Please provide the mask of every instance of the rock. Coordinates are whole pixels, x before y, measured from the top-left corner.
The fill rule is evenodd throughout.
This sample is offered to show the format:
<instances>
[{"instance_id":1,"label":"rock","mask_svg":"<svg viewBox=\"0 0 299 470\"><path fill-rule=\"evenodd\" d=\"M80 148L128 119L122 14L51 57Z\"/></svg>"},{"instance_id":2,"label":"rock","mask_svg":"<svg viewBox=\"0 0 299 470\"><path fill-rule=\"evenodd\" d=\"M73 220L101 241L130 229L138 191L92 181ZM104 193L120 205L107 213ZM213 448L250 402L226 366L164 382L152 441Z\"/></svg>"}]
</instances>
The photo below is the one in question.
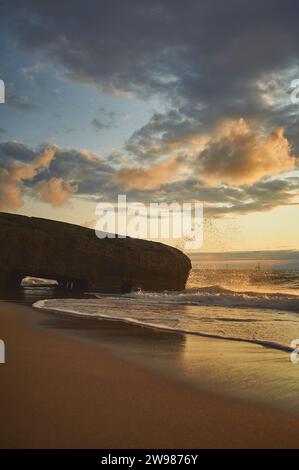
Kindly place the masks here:
<instances>
[{"instance_id":1,"label":"rock","mask_svg":"<svg viewBox=\"0 0 299 470\"><path fill-rule=\"evenodd\" d=\"M161 243L131 238L98 239L94 230L71 224L39 218L4 213L0 213L0 251L1 255L0 276L0 287L18 286L25 276L53 279L57 280L62 287L79 290L95 290L103 292L126 292L136 288L155 291L184 289L191 266L191 261L186 255L176 249Z\"/></svg>"}]
</instances>

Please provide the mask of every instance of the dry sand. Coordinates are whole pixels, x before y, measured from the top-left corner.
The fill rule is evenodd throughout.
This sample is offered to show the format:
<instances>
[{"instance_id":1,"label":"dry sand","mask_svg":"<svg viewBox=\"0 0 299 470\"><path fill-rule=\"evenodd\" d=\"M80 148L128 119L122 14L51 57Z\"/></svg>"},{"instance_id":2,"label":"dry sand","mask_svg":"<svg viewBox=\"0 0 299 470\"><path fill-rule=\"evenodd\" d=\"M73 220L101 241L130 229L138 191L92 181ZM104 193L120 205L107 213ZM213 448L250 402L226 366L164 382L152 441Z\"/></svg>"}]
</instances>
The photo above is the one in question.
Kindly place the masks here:
<instances>
[{"instance_id":1,"label":"dry sand","mask_svg":"<svg viewBox=\"0 0 299 470\"><path fill-rule=\"evenodd\" d=\"M290 415L263 407L250 405L226 398L220 398L196 391L185 384L168 378L162 378L153 372L131 364L118 358L104 348L91 343L63 337L54 332L37 327L32 320L34 314L31 308L15 304L0 302L0 337L6 343L6 364L0 364L0 448L167 448L298 447L299 437L299 421Z\"/></svg>"}]
</instances>

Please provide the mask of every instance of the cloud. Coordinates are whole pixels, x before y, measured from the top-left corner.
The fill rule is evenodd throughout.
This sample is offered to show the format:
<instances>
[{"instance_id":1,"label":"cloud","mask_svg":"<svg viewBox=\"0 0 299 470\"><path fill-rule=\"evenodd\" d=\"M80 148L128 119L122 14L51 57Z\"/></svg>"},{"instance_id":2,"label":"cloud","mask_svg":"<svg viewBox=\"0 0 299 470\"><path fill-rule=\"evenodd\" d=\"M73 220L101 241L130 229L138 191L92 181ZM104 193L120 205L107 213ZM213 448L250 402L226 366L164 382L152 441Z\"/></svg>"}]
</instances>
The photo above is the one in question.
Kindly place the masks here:
<instances>
[{"instance_id":1,"label":"cloud","mask_svg":"<svg viewBox=\"0 0 299 470\"><path fill-rule=\"evenodd\" d=\"M67 149L55 146L55 158L52 162L48 170L47 174L40 175L35 178L36 183L39 179L52 178L50 177L60 178L77 184L79 194L93 194L98 193L102 190L104 191L108 184L115 169L99 155L95 153L85 150Z\"/></svg>"},{"instance_id":2,"label":"cloud","mask_svg":"<svg viewBox=\"0 0 299 470\"><path fill-rule=\"evenodd\" d=\"M49 149L45 149L41 154L37 156L29 163L23 163L19 161L12 160L10 165L6 168L0 167L0 210L6 210L17 209L22 205L23 201L24 186L23 183L27 180L31 180L41 171L49 166L54 156L53 150Z\"/></svg>"},{"instance_id":3,"label":"cloud","mask_svg":"<svg viewBox=\"0 0 299 470\"><path fill-rule=\"evenodd\" d=\"M36 153L33 149L26 145L20 142L16 141L5 141L0 143L0 158L1 166L5 167L9 166L11 162L15 160L21 162L29 162L36 157Z\"/></svg>"},{"instance_id":4,"label":"cloud","mask_svg":"<svg viewBox=\"0 0 299 470\"><path fill-rule=\"evenodd\" d=\"M213 136L206 147L198 156L195 164L196 172L210 184L226 183L237 186L254 183L268 176L273 176L285 171L290 171L294 169L296 164L296 158L291 155L291 147L281 128L265 136L258 132L250 129L244 120L240 120L223 124L218 132L220 135Z\"/></svg>"},{"instance_id":5,"label":"cloud","mask_svg":"<svg viewBox=\"0 0 299 470\"><path fill-rule=\"evenodd\" d=\"M16 0L3 6L4 10L2 29L23 47L33 52L42 53L43 61L49 64L53 63L64 68L66 76L72 80L101 88L114 93L133 93L145 98L153 94L160 94L169 99L176 109L200 119L207 125L224 116L235 118L246 111L247 117L262 113L265 104L258 93L258 80L266 74L277 73L297 63L297 48L299 34L296 19L299 8L297 0L285 0L282 7L280 0L273 0L270 8L257 0L227 0L225 6L218 0L200 0L184 6L180 0L154 0L150 2L143 0L112 0L108 2L101 0L74 0L70 9L68 0L50 3L37 0Z\"/></svg>"},{"instance_id":6,"label":"cloud","mask_svg":"<svg viewBox=\"0 0 299 470\"><path fill-rule=\"evenodd\" d=\"M113 182L121 183L126 190L139 189L148 190L157 189L166 184L177 181L184 178L184 173L187 168L186 163L178 157L171 157L170 158L154 164L152 166L145 168L137 167L139 168L123 168L113 176Z\"/></svg>"},{"instance_id":7,"label":"cloud","mask_svg":"<svg viewBox=\"0 0 299 470\"><path fill-rule=\"evenodd\" d=\"M43 62L65 71L64 78L116 94L134 94L140 98L158 97L161 109L156 112L128 138L124 151L105 161L97 155L72 149L55 148L55 157L48 166L24 184L31 188L40 181L59 178L77 185L77 194L100 194L109 198L125 187L132 197L154 198L163 193L165 197L188 197L208 198L217 213L263 210L272 207L261 186L273 190L266 178L276 176L278 184L276 204L292 203L292 184L289 179L287 187L283 186L279 174L296 168L299 149L298 127L299 119L288 95L292 78L298 78L298 51L299 31L297 23L299 4L294 0L273 0L270 7L259 0L242 0L198 0L185 6L181 0L112 0L108 2L100 0L73 0L71 10L68 1L50 2L35 0L17 1L6 4L0 19L2 31L23 49L27 49L35 60L43 56ZM7 142L4 156L0 145L0 157L5 170L7 161L19 152L21 161L28 162L35 158L30 149ZM96 131L108 127L112 118L103 111L90 122Z\"/></svg>"},{"instance_id":8,"label":"cloud","mask_svg":"<svg viewBox=\"0 0 299 470\"><path fill-rule=\"evenodd\" d=\"M110 176L113 172L113 168L107 164L96 154L83 150L64 149L58 146L46 144L35 149L18 142L2 142L0 146L0 180L1 184L0 195L0 209L5 210L13 210L22 206L24 194L30 190L32 197L36 196L53 205L63 205L76 192L83 194L99 193L105 186L109 187Z\"/></svg>"},{"instance_id":9,"label":"cloud","mask_svg":"<svg viewBox=\"0 0 299 470\"><path fill-rule=\"evenodd\" d=\"M0 169L0 210L13 210L19 208L22 204L22 185L17 181L12 180L10 176L8 171L4 169Z\"/></svg>"},{"instance_id":10,"label":"cloud","mask_svg":"<svg viewBox=\"0 0 299 470\"><path fill-rule=\"evenodd\" d=\"M196 121L187 118L183 116L176 110L172 109L164 113L155 112L147 123L142 127L133 133L127 142L126 149L129 153L137 157L140 161L149 162L159 158L177 150L188 149L189 153L193 149L198 151L203 148L207 139L206 135L202 133L200 124Z\"/></svg>"},{"instance_id":11,"label":"cloud","mask_svg":"<svg viewBox=\"0 0 299 470\"><path fill-rule=\"evenodd\" d=\"M169 201L175 200L179 201L194 200L204 201L205 205L205 216L222 217L227 215L248 214L258 212L270 211L278 207L289 205L298 204L299 177L288 177L274 180L269 180L258 182L254 184L241 187L232 187L224 185L209 187L197 180L192 179L176 182L164 187L165 195Z\"/></svg>"},{"instance_id":12,"label":"cloud","mask_svg":"<svg viewBox=\"0 0 299 470\"><path fill-rule=\"evenodd\" d=\"M159 124L164 124L165 115L157 115L150 122L136 133L131 140L130 149L134 145L138 161L150 162L147 167L125 168L115 176L116 180L126 182L125 187L129 189L138 188L151 189L159 187L164 184L191 177L207 185L214 186L224 183L234 186L250 185L270 176L274 176L283 172L292 171L298 165L299 160L292 152L292 148L282 129L278 128L267 134L261 128L251 127L244 119L234 120L225 120L217 125L210 133L200 134L194 129L187 134L184 128L183 137L176 129L180 121L176 119L168 124L168 132L165 132L155 140L151 140L154 129L157 134L161 131ZM167 157L162 160L160 154L166 153ZM161 159L156 163L159 155Z\"/></svg>"},{"instance_id":13,"label":"cloud","mask_svg":"<svg viewBox=\"0 0 299 470\"><path fill-rule=\"evenodd\" d=\"M65 204L77 190L77 187L75 183L66 182L61 178L52 178L49 180L42 180L35 184L34 189L40 196L43 201L52 205L53 206L59 206Z\"/></svg>"},{"instance_id":14,"label":"cloud","mask_svg":"<svg viewBox=\"0 0 299 470\"><path fill-rule=\"evenodd\" d=\"M66 149L58 146L46 144L40 147L32 148L18 142L0 142L0 210L15 210L22 206L26 194L55 206L66 204L74 196L96 200L116 201L117 194L126 193L128 200L141 202L182 201L194 200L205 201L205 214L218 217L230 214L245 214L258 211L268 211L283 205L296 204L298 199L299 177L294 175L267 178L238 186L223 183L219 184L207 183L207 177L198 172L196 160L175 154L167 158L146 166L124 167L125 160L118 161L117 167L113 166L113 159L104 160L97 154L84 150ZM235 123L226 124L218 128L207 147L217 140L231 137L231 126L234 130L234 139L244 136L241 129L246 125L241 123L237 132ZM274 136L259 136L258 145L269 145L272 152L272 144L278 148L284 136L274 134ZM243 178L242 167L236 178L240 183L240 173ZM253 135L257 138L253 131L248 130L251 140Z\"/></svg>"},{"instance_id":15,"label":"cloud","mask_svg":"<svg viewBox=\"0 0 299 470\"><path fill-rule=\"evenodd\" d=\"M40 171L49 167L50 163L53 159L55 154L54 150L50 148L46 148L42 153L35 157L32 161L27 163L23 163L15 161L13 161L8 171L12 180L19 181L30 180L34 178L38 173Z\"/></svg>"}]
</instances>

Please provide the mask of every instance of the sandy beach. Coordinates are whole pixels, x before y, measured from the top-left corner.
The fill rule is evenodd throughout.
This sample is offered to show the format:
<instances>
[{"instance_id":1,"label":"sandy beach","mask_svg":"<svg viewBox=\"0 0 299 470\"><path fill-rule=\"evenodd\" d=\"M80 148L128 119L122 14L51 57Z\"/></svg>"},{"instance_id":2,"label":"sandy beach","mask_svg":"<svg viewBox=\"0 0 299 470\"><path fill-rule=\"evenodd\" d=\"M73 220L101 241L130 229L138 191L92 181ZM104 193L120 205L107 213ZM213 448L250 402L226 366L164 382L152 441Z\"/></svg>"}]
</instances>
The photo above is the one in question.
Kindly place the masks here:
<instances>
[{"instance_id":1,"label":"sandy beach","mask_svg":"<svg viewBox=\"0 0 299 470\"><path fill-rule=\"evenodd\" d=\"M0 302L0 336L6 343L6 364L0 364L0 448L168 448L297 447L299 435L299 421L290 414L225 398L212 396L195 390L183 383L154 373L146 368L136 366L115 356L106 349L88 341L79 341L39 327L34 321L36 313L32 308L10 303Z\"/></svg>"}]
</instances>

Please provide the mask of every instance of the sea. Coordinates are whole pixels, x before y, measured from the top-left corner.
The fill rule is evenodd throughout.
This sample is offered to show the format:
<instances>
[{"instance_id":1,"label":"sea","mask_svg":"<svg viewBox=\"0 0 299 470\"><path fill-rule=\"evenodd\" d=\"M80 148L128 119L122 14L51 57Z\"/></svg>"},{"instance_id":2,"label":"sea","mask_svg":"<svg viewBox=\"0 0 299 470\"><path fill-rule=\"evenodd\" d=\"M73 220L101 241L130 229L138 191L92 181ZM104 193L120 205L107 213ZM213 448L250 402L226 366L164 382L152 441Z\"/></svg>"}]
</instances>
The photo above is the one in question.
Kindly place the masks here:
<instances>
[{"instance_id":1,"label":"sea","mask_svg":"<svg viewBox=\"0 0 299 470\"><path fill-rule=\"evenodd\" d=\"M90 341L107 348L120 357L153 369L164 376L168 375L175 380L180 379L210 394L218 394L285 410L299 415L299 355L295 352L299 344L299 252L275 252L200 254L191 257L193 267L184 291L146 292L139 288L128 294L119 295L96 292L78 293L62 290L53 285L24 285L17 290L0 292L0 299L34 306L38 324L59 334L71 336L80 341Z\"/></svg>"},{"instance_id":2,"label":"sea","mask_svg":"<svg viewBox=\"0 0 299 470\"><path fill-rule=\"evenodd\" d=\"M128 294L116 295L102 294L98 292L89 293L88 298L46 298L34 302L34 308L64 313L68 315L120 321L139 326L214 338L254 343L266 347L288 351L294 350L293 342L299 337L299 268L297 260L292 264L280 259L260 259L206 260L195 258L185 291L144 292L141 288Z\"/></svg>"}]
</instances>

